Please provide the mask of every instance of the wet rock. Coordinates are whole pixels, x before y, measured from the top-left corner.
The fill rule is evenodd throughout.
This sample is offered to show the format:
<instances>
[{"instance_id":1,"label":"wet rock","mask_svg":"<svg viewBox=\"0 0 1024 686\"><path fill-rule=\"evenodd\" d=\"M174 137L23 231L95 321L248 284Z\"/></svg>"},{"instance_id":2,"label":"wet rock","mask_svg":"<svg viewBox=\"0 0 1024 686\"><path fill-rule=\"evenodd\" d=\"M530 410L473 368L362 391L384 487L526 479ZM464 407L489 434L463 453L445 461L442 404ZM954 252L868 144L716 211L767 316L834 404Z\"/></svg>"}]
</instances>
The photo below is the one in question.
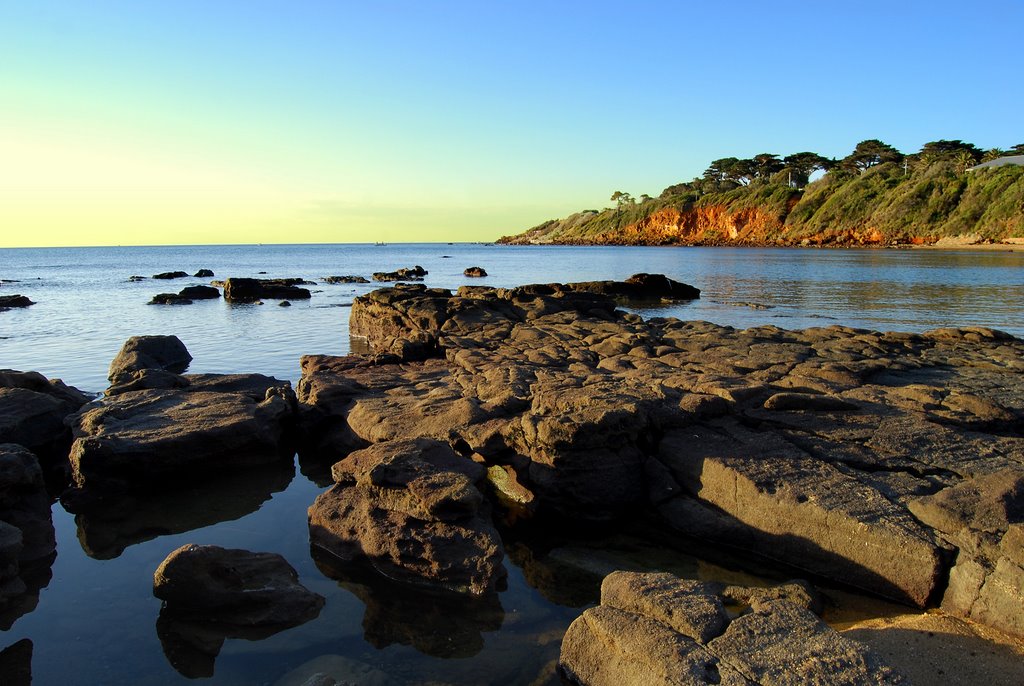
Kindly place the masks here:
<instances>
[{"instance_id":1,"label":"wet rock","mask_svg":"<svg viewBox=\"0 0 1024 686\"><path fill-rule=\"evenodd\" d=\"M447 444L435 440L421 439L381 443L353 453L333 467L336 486L319 496L309 510L310 543L341 560L365 560L385 576L403 581L471 595L486 594L504 576L502 544L483 507L484 499L477 485L484 477L484 468L455 453Z\"/></svg>"},{"instance_id":2,"label":"wet rock","mask_svg":"<svg viewBox=\"0 0 1024 686\"><path fill-rule=\"evenodd\" d=\"M209 545L186 544L169 554L154 573L154 595L164 601L167 614L180 619L188 619L240 626L263 626L290 627L304 623L317 616L324 603L323 597L308 590L298 582L298 574L280 554L258 553Z\"/></svg>"},{"instance_id":3,"label":"wet rock","mask_svg":"<svg viewBox=\"0 0 1024 686\"><path fill-rule=\"evenodd\" d=\"M336 275L332 276L323 277L324 283L331 284L339 284L358 283L362 284L366 283L370 283L370 281L364 277L356 275Z\"/></svg>"},{"instance_id":4,"label":"wet rock","mask_svg":"<svg viewBox=\"0 0 1024 686\"><path fill-rule=\"evenodd\" d=\"M26 447L40 458L46 471L63 471L67 464L67 453L71 440L71 432L65 425L65 418L79 409L90 400L89 396L75 388L66 385L58 379L50 380L36 372L23 372L12 370L0 370L0 443L14 443Z\"/></svg>"},{"instance_id":5,"label":"wet rock","mask_svg":"<svg viewBox=\"0 0 1024 686\"><path fill-rule=\"evenodd\" d=\"M297 285L308 283L301 279L260 279L231 277L224 281L224 299L229 302L252 303L265 299L294 300L311 299L310 291Z\"/></svg>"},{"instance_id":6,"label":"wet rock","mask_svg":"<svg viewBox=\"0 0 1024 686\"><path fill-rule=\"evenodd\" d=\"M110 365L108 377L112 385L122 382L134 372L145 369L160 370L178 374L186 370L192 358L184 344L175 336L151 335L149 336L133 336L126 341Z\"/></svg>"},{"instance_id":7,"label":"wet rock","mask_svg":"<svg viewBox=\"0 0 1024 686\"><path fill-rule=\"evenodd\" d=\"M724 611L721 599L698 582L684 581L667 574L614 573L604 580L600 606L590 609L572 623L563 640L559 668L572 681L590 686L629 683L701 684L900 684L906 680L860 644L840 636L807 610L782 600L754 600L750 608L733 619Z\"/></svg>"},{"instance_id":8,"label":"wet rock","mask_svg":"<svg viewBox=\"0 0 1024 686\"><path fill-rule=\"evenodd\" d=\"M183 288L178 295L181 297L197 300L204 299L216 299L221 297L220 291L216 287L201 285L196 285Z\"/></svg>"},{"instance_id":9,"label":"wet rock","mask_svg":"<svg viewBox=\"0 0 1024 686\"><path fill-rule=\"evenodd\" d=\"M281 307L289 307L291 306L291 302L287 300L284 300L279 303L280 308Z\"/></svg>"},{"instance_id":10,"label":"wet rock","mask_svg":"<svg viewBox=\"0 0 1024 686\"><path fill-rule=\"evenodd\" d=\"M422 267L417 265L410 268L401 268L392 272L376 272L372 274L373 280L379 282L402 281L421 281L429 273Z\"/></svg>"},{"instance_id":11,"label":"wet rock","mask_svg":"<svg viewBox=\"0 0 1024 686\"><path fill-rule=\"evenodd\" d=\"M487 272L481 267L474 266L464 269L464 276L476 278L488 276Z\"/></svg>"},{"instance_id":12,"label":"wet rock","mask_svg":"<svg viewBox=\"0 0 1024 686\"><path fill-rule=\"evenodd\" d=\"M172 271L170 272L165 272L153 275L152 279L170 280L174 279L187 277L189 275L183 271Z\"/></svg>"},{"instance_id":13,"label":"wet rock","mask_svg":"<svg viewBox=\"0 0 1024 686\"><path fill-rule=\"evenodd\" d=\"M129 282L140 282L146 280L147 277L143 276L136 275L132 275L127 278L128 283Z\"/></svg>"},{"instance_id":14,"label":"wet rock","mask_svg":"<svg viewBox=\"0 0 1024 686\"><path fill-rule=\"evenodd\" d=\"M18 294L15 295L0 296L0 311L15 308L24 308L36 304L25 296Z\"/></svg>"},{"instance_id":15,"label":"wet rock","mask_svg":"<svg viewBox=\"0 0 1024 686\"><path fill-rule=\"evenodd\" d=\"M193 276L197 278L209 278L215 276L214 272L212 270L203 268L205 269L199 269Z\"/></svg>"},{"instance_id":16,"label":"wet rock","mask_svg":"<svg viewBox=\"0 0 1024 686\"><path fill-rule=\"evenodd\" d=\"M147 304L156 305L185 305L192 304L193 300L180 294L166 293L156 294Z\"/></svg>"}]
</instances>

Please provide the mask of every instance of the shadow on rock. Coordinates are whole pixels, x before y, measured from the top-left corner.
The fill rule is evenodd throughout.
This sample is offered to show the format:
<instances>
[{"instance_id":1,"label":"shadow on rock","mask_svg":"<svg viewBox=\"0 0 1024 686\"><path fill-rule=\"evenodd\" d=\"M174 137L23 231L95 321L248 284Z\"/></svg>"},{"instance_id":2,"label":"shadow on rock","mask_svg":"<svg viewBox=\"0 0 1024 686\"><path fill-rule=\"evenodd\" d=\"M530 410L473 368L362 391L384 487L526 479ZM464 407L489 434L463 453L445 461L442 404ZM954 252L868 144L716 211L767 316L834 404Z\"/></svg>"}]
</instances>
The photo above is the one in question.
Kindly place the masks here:
<instances>
[{"instance_id":1,"label":"shadow on rock","mask_svg":"<svg viewBox=\"0 0 1024 686\"><path fill-rule=\"evenodd\" d=\"M484 647L483 632L499 631L504 619L504 611L497 593L493 592L477 597L440 591L431 591L390 581L362 565L355 563L340 563L336 558L313 547L310 552L319 570L361 600L366 608L363 620L364 639L379 650L394 644L409 645L425 655L443 658L467 658L478 654Z\"/></svg>"},{"instance_id":2,"label":"shadow on rock","mask_svg":"<svg viewBox=\"0 0 1024 686\"><path fill-rule=\"evenodd\" d=\"M94 559L112 559L120 556L127 547L163 536L179 534L219 523L238 519L256 511L275 494L286 489L294 477L294 464L278 463L239 471L230 475L204 480L171 492L148 493L143 496L111 496L75 514L79 540L85 553ZM73 512L80 509L69 503L68 509Z\"/></svg>"}]
</instances>

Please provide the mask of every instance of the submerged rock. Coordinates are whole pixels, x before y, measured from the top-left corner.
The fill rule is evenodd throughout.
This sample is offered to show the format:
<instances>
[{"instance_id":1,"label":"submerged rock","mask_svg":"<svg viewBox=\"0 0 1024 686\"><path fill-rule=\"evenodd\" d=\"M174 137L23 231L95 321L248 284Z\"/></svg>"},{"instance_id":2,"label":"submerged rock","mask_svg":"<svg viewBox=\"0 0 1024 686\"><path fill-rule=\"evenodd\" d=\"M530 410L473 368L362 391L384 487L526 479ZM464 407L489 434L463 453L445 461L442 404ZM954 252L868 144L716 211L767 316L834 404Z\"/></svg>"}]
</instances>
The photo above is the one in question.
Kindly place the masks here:
<instances>
[{"instance_id":1,"label":"submerged rock","mask_svg":"<svg viewBox=\"0 0 1024 686\"><path fill-rule=\"evenodd\" d=\"M322 277L323 282L329 284L356 283L364 284L365 283L370 283L370 281L364 277L356 275L337 275L333 276Z\"/></svg>"},{"instance_id":2,"label":"submerged rock","mask_svg":"<svg viewBox=\"0 0 1024 686\"><path fill-rule=\"evenodd\" d=\"M484 498L477 485L485 477L482 467L457 454L446 444L435 440L419 439L381 443L355 452L334 466L335 487L320 495L308 511L311 543L341 560L365 560L385 576L410 583L430 586L478 596L492 590L504 574L500 537L483 510Z\"/></svg>"},{"instance_id":3,"label":"submerged rock","mask_svg":"<svg viewBox=\"0 0 1024 686\"><path fill-rule=\"evenodd\" d=\"M187 277L189 275L183 271L172 271L170 272L165 272L153 275L152 279L170 280L174 279Z\"/></svg>"},{"instance_id":4,"label":"submerged rock","mask_svg":"<svg viewBox=\"0 0 1024 686\"><path fill-rule=\"evenodd\" d=\"M571 624L563 640L559 668L574 683L591 686L633 683L767 685L800 684L903 684L905 679L863 646L836 633L810 611L788 601L753 598L749 608L733 618L725 610L721 598L702 584L666 575L615 572L602 583L601 606L587 610Z\"/></svg>"}]
</instances>

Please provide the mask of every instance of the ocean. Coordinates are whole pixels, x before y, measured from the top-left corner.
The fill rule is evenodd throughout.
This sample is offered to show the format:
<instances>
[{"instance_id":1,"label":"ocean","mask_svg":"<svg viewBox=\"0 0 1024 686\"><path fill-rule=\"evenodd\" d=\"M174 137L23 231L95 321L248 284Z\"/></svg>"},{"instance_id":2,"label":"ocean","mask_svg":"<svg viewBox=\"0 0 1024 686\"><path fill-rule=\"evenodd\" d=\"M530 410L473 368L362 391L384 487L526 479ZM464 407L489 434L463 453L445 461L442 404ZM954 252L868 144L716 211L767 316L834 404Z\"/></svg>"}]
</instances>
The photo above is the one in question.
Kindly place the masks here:
<instances>
[{"instance_id":1,"label":"ocean","mask_svg":"<svg viewBox=\"0 0 1024 686\"><path fill-rule=\"evenodd\" d=\"M326 486L305 475L298 463L166 494L103 518L75 517L53 504L58 552L52 567L41 572L38 604L0 631L0 651L22 639L32 640L35 684L174 684L200 677L212 684L299 684L314 671L334 671L359 684L557 684L553 669L562 633L583 608L595 602L600 575L613 568L659 566L693 578L775 579L785 572L751 566L715 551L673 553L663 540L629 528L507 538L508 588L482 605L411 593L369 575L338 575L310 555L305 509ZM463 284L513 286L527 283L622 279L638 272L662 273L702 289L700 300L638 311L643 316L704 320L740 328L769 324L783 328L841 325L881 330L920 331L942 326L981 325L1024 336L1024 252L703 248L527 247L468 244L135 247L0 250L0 296L21 293L37 303L26 309L0 312L0 368L35 370L95 394L104 390L109 362L129 335L177 334L194 357L190 372L258 372L297 382L300 355L349 353L348 318L353 298L382 284L325 284L326 275L362 275L420 265L427 269L426 285L454 289ZM189 647L159 620L160 602L152 596L152 573L168 553L187 542L281 553L298 571L304 585L328 598L318 619L259 641L247 636L206 636L205 652ZM179 306L147 305L154 295L209 281L195 278L129 281L129 276L210 269L216 277L300 277L312 281L313 298L289 306L229 304L220 299ZM476 280L462 276L466 267L482 266L490 275ZM222 640L217 657L210 660L210 645ZM885 604L869 601L874 614Z\"/></svg>"}]
</instances>

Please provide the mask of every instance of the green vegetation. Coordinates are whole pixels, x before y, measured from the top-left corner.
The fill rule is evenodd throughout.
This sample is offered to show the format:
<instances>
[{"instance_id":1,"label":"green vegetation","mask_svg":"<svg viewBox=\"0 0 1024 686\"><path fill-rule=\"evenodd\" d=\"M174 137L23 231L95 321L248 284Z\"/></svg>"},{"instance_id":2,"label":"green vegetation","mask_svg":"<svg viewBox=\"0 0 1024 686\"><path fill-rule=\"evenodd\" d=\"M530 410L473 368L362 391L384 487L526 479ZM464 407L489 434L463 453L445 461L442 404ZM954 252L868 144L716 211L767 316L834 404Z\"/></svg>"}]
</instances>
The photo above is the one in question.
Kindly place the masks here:
<instances>
[{"instance_id":1,"label":"green vegetation","mask_svg":"<svg viewBox=\"0 0 1024 686\"><path fill-rule=\"evenodd\" d=\"M971 170L976 164L1008 155L1024 155L1024 144L986 151L957 139L927 142L918 152L907 156L880 140L864 140L844 159L830 159L809 151L783 156L765 152L748 159L730 157L713 160L701 177L668 187L658 197L642 196L639 201L626 192L617 191L609 197L615 206L597 210L588 210L542 224L521 235L502 239L506 242L692 244L729 242L783 244L878 244L929 243L944 237L971 236L991 242L1024 235L1024 166L1011 165ZM808 179L821 169L826 173L812 183Z\"/></svg>"}]
</instances>

